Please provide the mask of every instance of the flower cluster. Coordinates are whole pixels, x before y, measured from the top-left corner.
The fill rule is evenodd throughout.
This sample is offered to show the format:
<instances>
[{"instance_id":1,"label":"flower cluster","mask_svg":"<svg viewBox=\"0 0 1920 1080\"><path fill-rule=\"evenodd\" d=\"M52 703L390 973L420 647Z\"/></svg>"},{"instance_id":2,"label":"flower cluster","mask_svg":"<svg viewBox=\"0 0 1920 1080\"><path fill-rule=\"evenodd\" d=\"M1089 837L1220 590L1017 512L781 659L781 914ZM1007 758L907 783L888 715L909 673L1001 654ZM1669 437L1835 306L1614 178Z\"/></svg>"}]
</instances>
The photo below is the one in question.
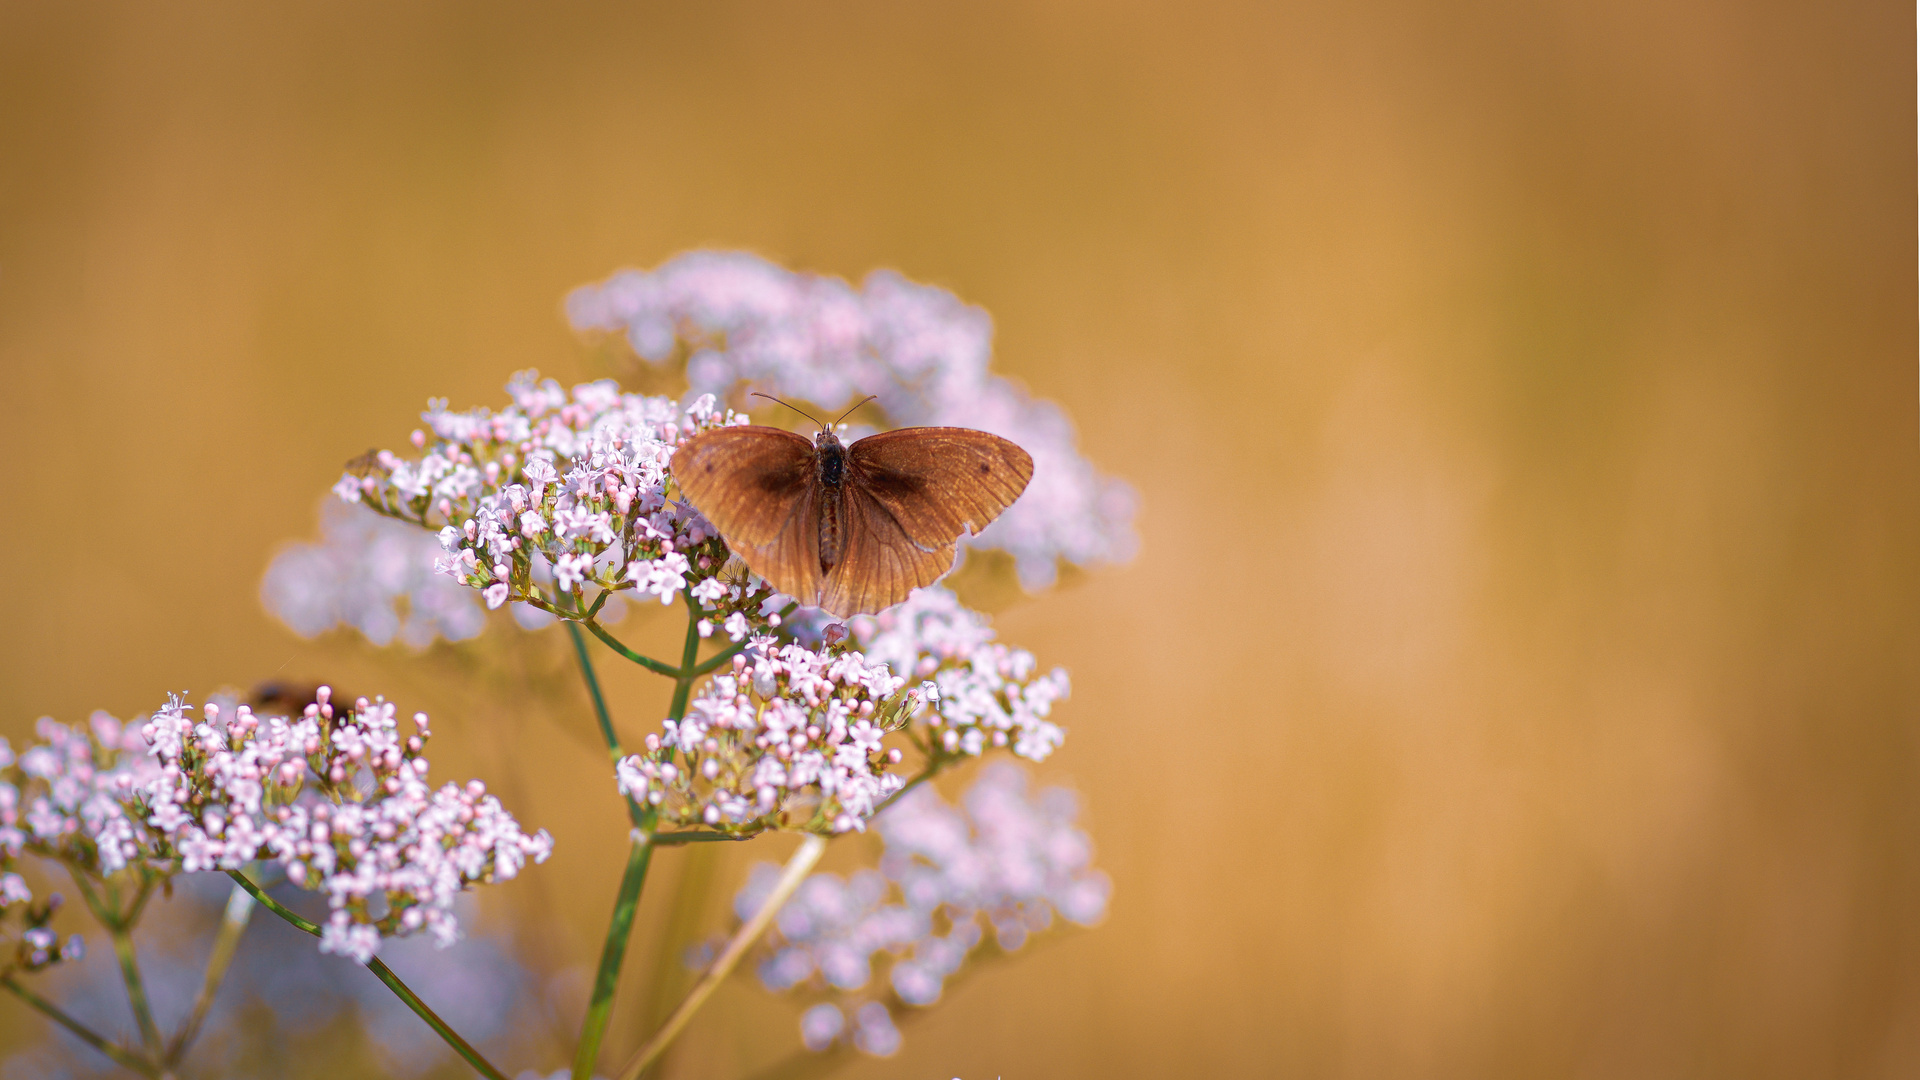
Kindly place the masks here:
<instances>
[{"instance_id":1,"label":"flower cluster","mask_svg":"<svg viewBox=\"0 0 1920 1080\"><path fill-rule=\"evenodd\" d=\"M904 787L904 780L887 768L903 759L900 749L881 746L886 736L904 726L922 703L924 690L908 689L905 680L855 651L816 651L795 643L777 647L770 638L758 638L749 652L736 655L729 670L710 679L690 703L683 720L665 720L662 732L646 737L646 753L631 755L616 765L620 793L657 809L663 821L685 825L702 824L740 835L780 828L841 832L860 829L885 798Z\"/></svg>"},{"instance_id":2,"label":"flower cluster","mask_svg":"<svg viewBox=\"0 0 1920 1080\"><path fill-rule=\"evenodd\" d=\"M16 757L4 740L0 740L0 835L0 852L8 861L28 851L98 875L111 874L135 862L157 857L145 830L125 805L160 773L158 767L145 756L146 746L138 733L104 712L96 712L84 728L66 726L44 717L36 725L37 742ZM12 882L0 881L0 896L13 896Z\"/></svg>"},{"instance_id":3,"label":"flower cluster","mask_svg":"<svg viewBox=\"0 0 1920 1080\"><path fill-rule=\"evenodd\" d=\"M704 396L682 411L671 399L622 393L609 381L578 385L568 394L555 382L523 372L507 385L515 403L500 411L451 412L439 401L424 416L431 433L416 430L413 442L425 452L417 461L382 450L349 470L333 489L341 498L437 531L443 554L433 569L479 592L490 609L514 600L545 610L593 609L618 591L667 604L687 592L711 614L702 631L723 630L736 642L760 624L773 591L729 554L717 531L695 509L674 497L669 466L674 449L693 434L746 420Z\"/></svg>"},{"instance_id":4,"label":"flower cluster","mask_svg":"<svg viewBox=\"0 0 1920 1080\"><path fill-rule=\"evenodd\" d=\"M1072 425L1055 405L1032 399L1013 381L991 374L991 319L943 289L913 283L890 271L875 271L856 289L839 278L795 273L746 253L696 252L675 258L651 272L627 271L570 294L567 311L577 329L621 332L641 358L657 366L683 359L691 393L725 396L744 382L755 389L834 407L872 393L892 425L964 425L1010 438L1033 456L1034 474L1024 496L970 544L1013 554L1022 583L1032 590L1052 583L1059 559L1081 566L1127 559L1133 548L1134 495L1125 483L1102 475L1078 452Z\"/></svg>"},{"instance_id":5,"label":"flower cluster","mask_svg":"<svg viewBox=\"0 0 1920 1080\"><path fill-rule=\"evenodd\" d=\"M155 857L145 829L127 813L125 801L158 770L144 755L144 744L110 715L98 711L85 727L69 727L43 717L35 727L40 740L16 756L8 742L0 738L0 924L10 932L11 948L0 944L0 971L37 971L84 954L83 940L75 934L63 946L49 925L62 900L56 893L38 901L15 867L20 855L31 854L61 862L77 874L108 875L136 862L143 864Z\"/></svg>"},{"instance_id":6,"label":"flower cluster","mask_svg":"<svg viewBox=\"0 0 1920 1080\"><path fill-rule=\"evenodd\" d=\"M442 553L432 536L414 527L329 498L321 507L321 541L290 545L275 557L261 583L261 598L267 609L302 636L311 637L343 625L354 628L376 645L385 646L396 638L412 648L423 648L439 637L453 642L475 637L484 629L485 617L473 592L434 572L434 559Z\"/></svg>"},{"instance_id":7,"label":"flower cluster","mask_svg":"<svg viewBox=\"0 0 1920 1080\"><path fill-rule=\"evenodd\" d=\"M358 699L349 711L336 711L324 686L298 717L257 716L245 705L208 704L197 722L177 697L138 730L160 768L134 795L145 821L187 871L242 868L259 859L278 865L295 885L327 893L331 909L319 948L365 961L378 950L382 936L428 932L443 946L457 938L454 899L473 884L513 878L528 860L545 861L553 843L545 830L529 836L478 780L431 789L422 752L429 733L425 714L414 715L415 733L402 736L393 703Z\"/></svg>"},{"instance_id":8,"label":"flower cluster","mask_svg":"<svg viewBox=\"0 0 1920 1080\"><path fill-rule=\"evenodd\" d=\"M884 1056L899 1044L890 1009L936 1004L946 983L983 941L982 916L993 931L995 949L1003 953L1020 949L1031 934L1049 929L1055 913L1083 926L1103 917L1111 889L1107 876L1091 867L1091 844L1074 822L1078 811L1072 792L1054 787L1029 797L1024 771L1001 763L985 770L956 810L926 786L905 795L874 821L886 849L878 871L861 871L846 879L829 873L811 875L779 913L774 930L761 948L760 979L773 992L806 989L841 999L814 1004L802 1017L802 1039L811 1049L822 1050L847 1033L843 1004L854 1010L852 1040L861 1050ZM744 921L762 904L779 876L776 866L762 863L735 899L735 912ZM875 962L885 962L891 994L872 990Z\"/></svg>"},{"instance_id":9,"label":"flower cluster","mask_svg":"<svg viewBox=\"0 0 1920 1080\"><path fill-rule=\"evenodd\" d=\"M1062 669L1040 674L1032 654L997 643L983 616L967 609L947 590L927 587L877 617L859 616L850 623L850 642L816 648L760 635L695 694L683 719L664 721L661 732L647 736L645 753L627 756L615 769L620 792L657 809L669 824L709 826L742 835L773 829L856 831L905 781L889 768L903 761L902 741L920 751L928 774L997 746L1033 760L1045 759L1065 735L1047 716L1069 689ZM889 735L904 731L905 738L883 746Z\"/></svg>"},{"instance_id":10,"label":"flower cluster","mask_svg":"<svg viewBox=\"0 0 1920 1080\"><path fill-rule=\"evenodd\" d=\"M853 638L871 662L884 663L907 677L932 681L926 696L938 704L926 721L941 752L979 756L987 746L1011 746L1017 755L1036 761L1044 760L1062 741L1065 731L1048 719L1054 703L1067 696L1070 686L1067 673L1058 667L1040 676L1032 653L997 643L984 617L963 606L949 590L933 587L916 590L906 601L875 616L856 616L849 625Z\"/></svg>"}]
</instances>

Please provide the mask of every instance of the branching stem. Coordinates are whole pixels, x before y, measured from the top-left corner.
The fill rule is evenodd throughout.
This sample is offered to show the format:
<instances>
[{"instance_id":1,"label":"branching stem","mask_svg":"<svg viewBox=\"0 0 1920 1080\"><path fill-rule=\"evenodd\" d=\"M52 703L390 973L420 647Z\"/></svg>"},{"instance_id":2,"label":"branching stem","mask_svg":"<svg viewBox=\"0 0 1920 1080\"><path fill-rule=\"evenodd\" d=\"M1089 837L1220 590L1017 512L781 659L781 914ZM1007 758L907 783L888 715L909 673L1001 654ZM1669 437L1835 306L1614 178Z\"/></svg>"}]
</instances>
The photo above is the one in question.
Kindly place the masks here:
<instances>
[{"instance_id":1,"label":"branching stem","mask_svg":"<svg viewBox=\"0 0 1920 1080\"><path fill-rule=\"evenodd\" d=\"M0 984L27 1004L43 1014L94 1049L124 1068L150 1078L159 1076L159 1069L136 1054L106 1039L72 1017L51 1002L29 989L12 976L0 977Z\"/></svg>"},{"instance_id":2,"label":"branching stem","mask_svg":"<svg viewBox=\"0 0 1920 1080\"><path fill-rule=\"evenodd\" d=\"M734 934L721 954L690 991L657 1033L634 1055L618 1074L618 1080L636 1080L645 1069L654 1062L686 1025L692 1016L735 967L818 862L827 847L827 838L818 834L807 834L800 846L789 859L776 886L752 917Z\"/></svg>"},{"instance_id":3,"label":"branching stem","mask_svg":"<svg viewBox=\"0 0 1920 1080\"><path fill-rule=\"evenodd\" d=\"M377 957L372 957L364 965L479 1073L490 1080L506 1080L505 1076L438 1016ZM264 907L303 932L318 937L322 932L318 925L300 916L269 896L241 872L229 870L228 875Z\"/></svg>"},{"instance_id":4,"label":"branching stem","mask_svg":"<svg viewBox=\"0 0 1920 1080\"><path fill-rule=\"evenodd\" d=\"M194 1002L188 1017L167 1048L164 1061L168 1066L177 1065L198 1033L223 981L239 942L248 924L255 902L251 894L237 883L229 896L208 963L202 987Z\"/></svg>"}]
</instances>

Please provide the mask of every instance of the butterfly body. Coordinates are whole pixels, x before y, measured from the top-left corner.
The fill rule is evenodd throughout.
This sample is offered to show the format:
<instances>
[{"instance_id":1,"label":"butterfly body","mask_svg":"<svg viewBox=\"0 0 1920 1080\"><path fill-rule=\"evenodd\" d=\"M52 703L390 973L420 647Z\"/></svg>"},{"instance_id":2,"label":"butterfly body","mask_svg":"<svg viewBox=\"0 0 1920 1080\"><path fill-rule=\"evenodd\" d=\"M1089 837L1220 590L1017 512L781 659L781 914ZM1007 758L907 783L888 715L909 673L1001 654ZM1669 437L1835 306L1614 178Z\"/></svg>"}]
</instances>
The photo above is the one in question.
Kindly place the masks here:
<instances>
[{"instance_id":1,"label":"butterfly body","mask_svg":"<svg viewBox=\"0 0 1920 1080\"><path fill-rule=\"evenodd\" d=\"M740 426L715 429L691 438L676 451L671 466L684 496L717 527L731 549L779 591L843 617L882 609L905 598L910 589L931 583L952 568L959 536L982 529L1019 496L1032 474L1032 459L1014 443L986 433L962 428L913 428L884 432L844 446L830 429L811 440L777 427Z\"/></svg>"},{"instance_id":2,"label":"butterfly body","mask_svg":"<svg viewBox=\"0 0 1920 1080\"><path fill-rule=\"evenodd\" d=\"M814 446L820 517L819 540L819 560L824 575L840 562L845 540L845 496L846 450L831 431L823 431L816 437Z\"/></svg>"}]
</instances>

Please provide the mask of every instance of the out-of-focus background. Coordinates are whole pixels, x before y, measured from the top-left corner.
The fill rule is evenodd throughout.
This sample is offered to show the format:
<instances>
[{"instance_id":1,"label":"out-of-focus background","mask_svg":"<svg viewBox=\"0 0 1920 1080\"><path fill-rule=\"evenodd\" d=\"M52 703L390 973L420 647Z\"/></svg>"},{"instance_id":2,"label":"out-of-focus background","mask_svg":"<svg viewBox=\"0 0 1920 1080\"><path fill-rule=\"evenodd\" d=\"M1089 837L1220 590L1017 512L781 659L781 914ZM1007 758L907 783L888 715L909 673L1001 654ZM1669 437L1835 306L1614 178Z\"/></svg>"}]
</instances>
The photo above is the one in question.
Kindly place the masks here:
<instances>
[{"instance_id":1,"label":"out-of-focus background","mask_svg":"<svg viewBox=\"0 0 1920 1080\"><path fill-rule=\"evenodd\" d=\"M428 397L498 406L507 375L530 366L569 382L618 372L561 317L567 289L701 245L750 249L788 266L857 278L880 266L950 288L997 320L997 367L1068 410L1090 458L1140 491L1140 556L999 610L1000 635L1073 672L1066 746L1037 775L1076 787L1115 894L1107 924L980 975L910 1029L899 1058L856 1061L844 1076L1887 1077L1920 1073L1920 427L1917 423L1913 13L1900 3L1288 4L0 4L0 567L0 732L154 708L167 692L316 678L436 711L436 778L485 774L526 824L558 834L554 860L482 899L478 921L554 987L593 959L621 866L624 824L588 727L520 718L512 692L459 684L445 660L298 639L261 609L258 579L280 544L314 535L316 502L353 454L403 443ZM796 1043L791 1010L742 983L696 1024L673 1072L743 1076ZM13 1053L55 1036L13 999L0 1000L0 1045ZM660 709L660 689L618 672L615 709L636 730ZM639 1041L643 1008L631 999L610 1040L610 1065ZM321 1045L351 1057L356 1019L343 1013ZM723 888L781 844L721 864ZM318 1049L277 1076L342 1068Z\"/></svg>"}]
</instances>

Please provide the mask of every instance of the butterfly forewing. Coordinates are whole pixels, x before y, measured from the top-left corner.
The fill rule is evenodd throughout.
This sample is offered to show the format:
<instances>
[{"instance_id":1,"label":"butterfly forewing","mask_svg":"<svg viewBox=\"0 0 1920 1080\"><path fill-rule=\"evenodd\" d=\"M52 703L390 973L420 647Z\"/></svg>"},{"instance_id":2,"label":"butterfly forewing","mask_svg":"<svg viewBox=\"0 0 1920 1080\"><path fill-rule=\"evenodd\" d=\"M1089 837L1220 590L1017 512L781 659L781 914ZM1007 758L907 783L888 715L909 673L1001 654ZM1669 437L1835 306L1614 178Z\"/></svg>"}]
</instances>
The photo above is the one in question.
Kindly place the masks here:
<instances>
[{"instance_id":1,"label":"butterfly forewing","mask_svg":"<svg viewBox=\"0 0 1920 1080\"><path fill-rule=\"evenodd\" d=\"M815 466L813 446L805 438L783 429L761 426L739 426L717 429L692 437L675 452L672 462L674 476L686 498L719 529L733 551L779 591L812 605L820 589L818 522L814 495Z\"/></svg>"},{"instance_id":2,"label":"butterfly forewing","mask_svg":"<svg viewBox=\"0 0 1920 1080\"><path fill-rule=\"evenodd\" d=\"M1026 452L1012 442L987 433L964 428L926 427L887 431L855 442L848 450L853 483L871 493L892 516L906 536L923 551L952 545L964 531L979 532L1017 499L1032 476L1032 460Z\"/></svg>"},{"instance_id":3,"label":"butterfly forewing","mask_svg":"<svg viewBox=\"0 0 1920 1080\"><path fill-rule=\"evenodd\" d=\"M800 500L814 480L814 451L807 439L783 429L764 426L739 426L715 429L692 437L674 453L672 473L688 500L707 517L733 546L762 547L772 542L791 524Z\"/></svg>"}]
</instances>

